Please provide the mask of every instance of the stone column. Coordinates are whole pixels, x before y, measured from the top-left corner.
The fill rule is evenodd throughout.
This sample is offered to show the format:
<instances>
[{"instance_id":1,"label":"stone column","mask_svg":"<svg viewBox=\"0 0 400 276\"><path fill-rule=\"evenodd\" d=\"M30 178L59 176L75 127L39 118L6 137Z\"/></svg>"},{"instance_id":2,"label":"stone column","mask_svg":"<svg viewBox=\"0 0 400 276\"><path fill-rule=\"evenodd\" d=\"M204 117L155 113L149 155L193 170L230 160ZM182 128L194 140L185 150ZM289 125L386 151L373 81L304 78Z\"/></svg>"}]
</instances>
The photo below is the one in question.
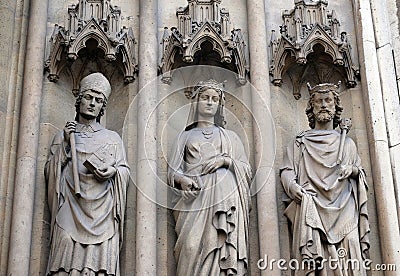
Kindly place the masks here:
<instances>
[{"instance_id":1,"label":"stone column","mask_svg":"<svg viewBox=\"0 0 400 276\"><path fill-rule=\"evenodd\" d=\"M28 34L25 61L22 98L19 131L16 168L14 188L14 195L8 265L8 270L7 275L29 275L29 264L31 248L31 241L33 210L34 203L36 166L38 148L40 117L40 109L42 94L43 70L45 55L45 42L47 19L48 0L31 0L30 5Z\"/></svg>"},{"instance_id":2,"label":"stone column","mask_svg":"<svg viewBox=\"0 0 400 276\"><path fill-rule=\"evenodd\" d=\"M156 111L155 116L157 116L157 128L158 159L158 174L159 178L157 188L157 202L162 205L158 208L157 221L157 239L158 243L157 250L157 275L176 275L176 266L173 247L169 247L175 240L174 220L171 221L171 210L164 206L170 206L172 201L168 188L167 178L168 166L168 154L172 147L173 146L168 144L169 140L168 138L171 134L166 130L169 117L169 108L168 108L170 101L168 97L171 89L170 85L159 81L158 86L158 94L159 104Z\"/></svg>"},{"instance_id":3,"label":"stone column","mask_svg":"<svg viewBox=\"0 0 400 276\"><path fill-rule=\"evenodd\" d=\"M380 75L386 124L388 135L388 141L392 164L393 176L397 199L398 216L400 213L400 170L395 168L400 168L400 106L393 52L393 42L391 37L390 26L387 4L387 0L371 0L372 13L375 33L377 57L378 64Z\"/></svg>"},{"instance_id":4,"label":"stone column","mask_svg":"<svg viewBox=\"0 0 400 276\"><path fill-rule=\"evenodd\" d=\"M137 212L136 235L136 275L156 275L157 251L156 243L157 229L157 207L155 201L156 197L157 169L157 128L157 121L155 116L150 116L157 103L157 87L155 79L157 78L157 68L158 46L157 36L158 32L157 27L157 15L158 5L157 0L140 0L140 9L139 64L139 77L138 112L137 114L138 118L138 144L137 173L136 184L138 189L137 194Z\"/></svg>"},{"instance_id":5,"label":"stone column","mask_svg":"<svg viewBox=\"0 0 400 276\"><path fill-rule=\"evenodd\" d=\"M275 174L272 160L275 153L274 128L271 120L265 119L270 117L268 110L270 106L270 84L268 74L269 70L268 65L267 41L265 19L264 0L248 0L247 5L249 41L250 61L250 80L256 91L252 91L252 111L260 128L254 127L254 135L255 157L258 168L255 180L257 187L262 189L257 193L257 202L258 226L260 253L260 259L266 255L270 258L280 259L279 233ZM280 271L276 270L271 271L263 270L262 275L280 275Z\"/></svg>"},{"instance_id":6,"label":"stone column","mask_svg":"<svg viewBox=\"0 0 400 276\"><path fill-rule=\"evenodd\" d=\"M400 266L400 238L394 186L389 150L389 145L385 120L384 99L382 95L382 89L378 59L373 25L371 8L369 0L354 0L353 3L356 26L359 31L357 33L358 50L362 66L361 75L364 99L367 112L368 139L369 141L373 176L373 186L375 193L379 227L379 233L383 263L390 264L396 264L398 269ZM396 272L392 272L386 271L385 275L396 275Z\"/></svg>"},{"instance_id":7,"label":"stone column","mask_svg":"<svg viewBox=\"0 0 400 276\"><path fill-rule=\"evenodd\" d=\"M399 13L399 9L400 1L398 4L396 0L388 0L387 3L387 10L389 14L389 18L391 33L392 47L394 48L393 55L396 73L396 77L397 87L400 87L400 36L400 19L398 15ZM400 224L400 212L399 208L400 204L400 170L396 170L393 168L393 164L399 164L400 160L400 154L394 155L391 149L392 155L392 167L394 175L395 185L397 189L396 193L397 197L398 210L399 222ZM391 146L394 148L400 147L400 144ZM400 91L398 90L397 92L400 98Z\"/></svg>"},{"instance_id":8,"label":"stone column","mask_svg":"<svg viewBox=\"0 0 400 276\"><path fill-rule=\"evenodd\" d=\"M2 1L0 5L0 12L1 16L0 23L5 28L0 30L5 35L0 38L0 46L3 50L0 60L0 66L3 69L0 92L0 100L3 101L0 108L0 127L3 131L0 135L0 140L3 144L0 147L1 156L0 181L0 196L2 199L0 205L0 219L2 222L0 225L0 254L0 267L6 270L8 258L8 251L10 239L11 223L12 205L15 171L17 144L17 138L22 86L22 81L20 77L23 73L25 55L26 37L29 7L29 0L16 2L10 1Z\"/></svg>"}]
</instances>

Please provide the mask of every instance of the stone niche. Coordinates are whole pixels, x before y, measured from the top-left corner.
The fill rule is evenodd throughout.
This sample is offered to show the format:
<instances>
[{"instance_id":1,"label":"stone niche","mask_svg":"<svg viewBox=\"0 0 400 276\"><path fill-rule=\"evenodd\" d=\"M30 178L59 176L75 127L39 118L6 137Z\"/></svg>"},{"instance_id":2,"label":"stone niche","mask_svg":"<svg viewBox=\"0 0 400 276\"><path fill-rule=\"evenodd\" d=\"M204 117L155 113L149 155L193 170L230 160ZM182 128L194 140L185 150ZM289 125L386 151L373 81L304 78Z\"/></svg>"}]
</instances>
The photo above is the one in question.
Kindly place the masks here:
<instances>
[{"instance_id":1,"label":"stone niche","mask_svg":"<svg viewBox=\"0 0 400 276\"><path fill-rule=\"evenodd\" d=\"M221 8L221 0L188 0L188 5L178 9L176 13L178 20L178 27L173 27L169 30L166 26L162 40L163 52L159 71L162 75L162 80L166 83L170 83L172 79L171 71L178 68L190 65L208 65L221 67L232 71L237 74L237 83L243 86L246 82L246 76L248 72L247 62L245 56L245 44L241 29L233 28L228 10Z\"/></svg>"},{"instance_id":2,"label":"stone niche","mask_svg":"<svg viewBox=\"0 0 400 276\"><path fill-rule=\"evenodd\" d=\"M68 9L68 20L65 26L60 26L56 24L50 40L50 54L46 62L45 69L49 72L48 79L53 82L57 82L63 73L72 79L73 92L77 94L79 82L84 76L92 72L102 72L107 78L111 79L114 75L123 75L124 83L130 83L134 81L137 70L137 66L135 56L135 47L136 41L132 29L121 25L121 10L118 6L111 5L109 0L80 0L78 4L71 5Z\"/></svg>"},{"instance_id":3,"label":"stone niche","mask_svg":"<svg viewBox=\"0 0 400 276\"><path fill-rule=\"evenodd\" d=\"M276 86L281 86L284 79L291 83L293 90L293 95L298 100L301 96L300 91L305 82L310 82L314 85L318 83L337 81L342 80L349 89L356 86L356 79L359 75L359 69L353 62L351 50L351 46L347 39L347 33L339 30L340 23L334 10L330 11L327 9L328 3L326 0L313 1L301 0L294 0L295 7L291 10L285 10L282 14L283 23L280 27L280 36L278 39L274 30L272 32L270 46L271 55L270 68L271 81Z\"/></svg>"}]
</instances>

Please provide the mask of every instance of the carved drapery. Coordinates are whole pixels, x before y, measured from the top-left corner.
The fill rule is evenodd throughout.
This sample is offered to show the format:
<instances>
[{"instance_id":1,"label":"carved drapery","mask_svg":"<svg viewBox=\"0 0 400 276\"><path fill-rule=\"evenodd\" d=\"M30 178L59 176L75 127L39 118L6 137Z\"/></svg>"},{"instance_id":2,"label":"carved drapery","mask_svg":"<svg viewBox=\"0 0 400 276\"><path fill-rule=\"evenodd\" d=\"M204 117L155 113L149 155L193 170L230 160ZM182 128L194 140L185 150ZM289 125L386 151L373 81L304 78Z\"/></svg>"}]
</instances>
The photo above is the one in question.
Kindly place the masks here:
<instances>
[{"instance_id":1,"label":"carved drapery","mask_svg":"<svg viewBox=\"0 0 400 276\"><path fill-rule=\"evenodd\" d=\"M341 73L346 82L347 87L354 87L356 84L356 78L359 74L359 69L353 62L351 54L351 46L347 40L347 33L338 31L340 24L335 12L327 10L328 1L324 0L320 0L315 2L304 0L295 0L295 8L289 11L285 10L282 15L283 23L280 27L281 38L277 38L273 30L270 43L271 57L270 74L272 77L272 83L277 86L281 86L283 74L294 67L302 67L302 69L298 69L300 75L304 74L310 64L310 54L315 53L317 48L322 50L320 54L328 55L331 59L329 63L334 64ZM301 76L296 76L296 81L293 85L294 89L294 95L296 99L300 98L300 87L302 84ZM326 59L315 62L316 58L313 58L313 67L320 65L322 67Z\"/></svg>"},{"instance_id":2,"label":"carved drapery","mask_svg":"<svg viewBox=\"0 0 400 276\"><path fill-rule=\"evenodd\" d=\"M107 62L115 62L120 66L124 76L124 82L129 83L134 81L137 68L135 57L135 40L132 29L124 26L121 29L121 11L119 7L111 5L109 0L80 0L77 5L71 5L68 9L68 21L65 27L56 24L50 41L51 45L50 54L45 66L47 71L49 72L48 79L53 82L57 82L61 71L66 67L71 67L74 62L80 57L80 51L89 48L88 43L96 50L101 50L101 55ZM81 76L73 76L74 82L73 86L76 91ZM76 71L83 71L82 68Z\"/></svg>"},{"instance_id":3,"label":"carved drapery","mask_svg":"<svg viewBox=\"0 0 400 276\"><path fill-rule=\"evenodd\" d=\"M163 47L163 53L160 68L160 73L163 74L162 80L168 84L172 79L171 70L187 65L193 65L197 64L206 65L214 65L224 67L238 73L238 83L242 85L246 83L246 74L248 70L245 55L245 44L243 36L240 29L232 28L229 13L226 9L220 8L221 0L188 0L188 7L177 9L178 27L172 27L170 32L166 27L162 41ZM201 52L201 56L195 54ZM218 57L214 54L217 53Z\"/></svg>"}]
</instances>

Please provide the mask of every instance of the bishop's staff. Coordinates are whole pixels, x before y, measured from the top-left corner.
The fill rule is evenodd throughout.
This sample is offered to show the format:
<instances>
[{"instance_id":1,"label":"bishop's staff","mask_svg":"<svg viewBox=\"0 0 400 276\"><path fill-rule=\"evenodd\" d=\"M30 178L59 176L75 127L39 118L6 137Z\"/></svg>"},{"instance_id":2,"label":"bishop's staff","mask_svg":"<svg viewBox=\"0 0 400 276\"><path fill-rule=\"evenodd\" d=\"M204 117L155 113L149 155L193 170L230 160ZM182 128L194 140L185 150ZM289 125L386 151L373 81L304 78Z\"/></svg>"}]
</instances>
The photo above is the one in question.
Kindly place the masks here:
<instances>
[{"instance_id":1,"label":"bishop's staff","mask_svg":"<svg viewBox=\"0 0 400 276\"><path fill-rule=\"evenodd\" d=\"M75 134L76 131L72 131L71 133L70 131L70 141L72 164L73 177L75 194L77 197L81 197L80 188L79 176L78 171L78 167L76 151Z\"/></svg>"}]
</instances>

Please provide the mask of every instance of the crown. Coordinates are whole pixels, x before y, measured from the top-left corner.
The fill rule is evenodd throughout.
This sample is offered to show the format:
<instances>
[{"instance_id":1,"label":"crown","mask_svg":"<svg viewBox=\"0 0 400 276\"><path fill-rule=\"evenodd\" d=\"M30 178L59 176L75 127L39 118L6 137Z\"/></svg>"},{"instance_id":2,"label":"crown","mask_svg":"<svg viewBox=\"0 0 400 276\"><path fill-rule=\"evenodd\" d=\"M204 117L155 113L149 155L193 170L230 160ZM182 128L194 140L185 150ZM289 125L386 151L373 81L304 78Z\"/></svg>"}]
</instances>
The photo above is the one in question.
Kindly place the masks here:
<instances>
[{"instance_id":1,"label":"crown","mask_svg":"<svg viewBox=\"0 0 400 276\"><path fill-rule=\"evenodd\" d=\"M341 82L340 80L336 86L336 84L328 83L324 83L316 85L313 87L311 87L310 83L307 83L308 91L309 89L309 94L311 95L317 92L320 93L326 93L332 91L337 91L340 87Z\"/></svg>"},{"instance_id":2,"label":"crown","mask_svg":"<svg viewBox=\"0 0 400 276\"><path fill-rule=\"evenodd\" d=\"M224 90L225 82L227 81L220 83L213 79L209 79L211 80L201 81L199 81L195 86L193 90L192 97L192 98L196 96L201 90L205 88L209 88L214 89L218 91L222 91Z\"/></svg>"}]
</instances>

